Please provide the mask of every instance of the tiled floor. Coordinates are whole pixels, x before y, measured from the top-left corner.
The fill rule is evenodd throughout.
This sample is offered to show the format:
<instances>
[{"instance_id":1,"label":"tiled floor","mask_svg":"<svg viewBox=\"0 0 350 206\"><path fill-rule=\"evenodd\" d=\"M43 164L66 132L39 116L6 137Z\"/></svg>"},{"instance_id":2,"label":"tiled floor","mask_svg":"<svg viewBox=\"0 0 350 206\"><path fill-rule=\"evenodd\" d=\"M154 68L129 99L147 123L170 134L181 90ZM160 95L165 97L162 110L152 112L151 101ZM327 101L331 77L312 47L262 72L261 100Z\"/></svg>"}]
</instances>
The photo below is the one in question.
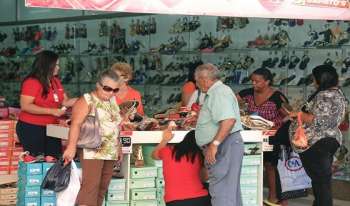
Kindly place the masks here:
<instances>
[{"instance_id":1,"label":"tiled floor","mask_svg":"<svg viewBox=\"0 0 350 206\"><path fill-rule=\"evenodd\" d=\"M288 201L288 206L312 206L313 196L309 195L308 197L303 198L295 199ZM350 201L344 201L334 199L333 206L350 206Z\"/></svg>"},{"instance_id":2,"label":"tiled floor","mask_svg":"<svg viewBox=\"0 0 350 206\"><path fill-rule=\"evenodd\" d=\"M312 206L313 198L312 194L307 197L301 198L289 200L288 202L288 206ZM350 206L350 201L345 201L334 199L333 206ZM264 196L268 195L267 194L267 190L268 189L264 188Z\"/></svg>"}]
</instances>

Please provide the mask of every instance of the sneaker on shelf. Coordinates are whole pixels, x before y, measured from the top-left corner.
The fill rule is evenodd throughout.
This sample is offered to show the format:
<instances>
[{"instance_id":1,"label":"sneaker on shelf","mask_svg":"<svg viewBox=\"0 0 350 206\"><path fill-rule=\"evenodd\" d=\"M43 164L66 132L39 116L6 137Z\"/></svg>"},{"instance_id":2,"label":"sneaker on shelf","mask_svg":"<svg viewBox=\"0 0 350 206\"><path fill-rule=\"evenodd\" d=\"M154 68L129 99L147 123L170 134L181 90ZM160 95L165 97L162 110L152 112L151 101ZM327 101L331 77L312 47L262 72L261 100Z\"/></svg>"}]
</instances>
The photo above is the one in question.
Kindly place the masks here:
<instances>
[{"instance_id":1,"label":"sneaker on shelf","mask_svg":"<svg viewBox=\"0 0 350 206\"><path fill-rule=\"evenodd\" d=\"M44 160L45 158L45 162L49 163L53 163L57 162L57 159L55 157L51 156L45 156Z\"/></svg>"}]
</instances>

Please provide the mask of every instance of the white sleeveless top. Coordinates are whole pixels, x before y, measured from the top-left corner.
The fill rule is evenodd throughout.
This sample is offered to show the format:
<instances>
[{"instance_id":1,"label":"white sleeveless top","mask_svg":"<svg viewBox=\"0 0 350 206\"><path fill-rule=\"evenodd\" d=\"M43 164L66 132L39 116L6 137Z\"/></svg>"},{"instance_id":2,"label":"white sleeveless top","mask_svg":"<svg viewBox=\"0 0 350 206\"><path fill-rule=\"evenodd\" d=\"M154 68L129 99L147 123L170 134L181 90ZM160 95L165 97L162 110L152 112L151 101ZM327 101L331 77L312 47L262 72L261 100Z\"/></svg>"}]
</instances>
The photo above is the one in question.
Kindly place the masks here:
<instances>
[{"instance_id":1,"label":"white sleeveless top","mask_svg":"<svg viewBox=\"0 0 350 206\"><path fill-rule=\"evenodd\" d=\"M111 101L103 101L99 99L95 96L89 93L85 93L84 98L88 104L92 106L97 109L98 118L100 123L100 132L102 140L102 144L100 148L96 149L84 149L84 159L89 159L112 160L118 160L118 150L120 145L119 138L120 124L122 119L120 115L120 111L118 106L115 101L109 100ZM95 115L94 109L91 109L90 115Z\"/></svg>"}]
</instances>

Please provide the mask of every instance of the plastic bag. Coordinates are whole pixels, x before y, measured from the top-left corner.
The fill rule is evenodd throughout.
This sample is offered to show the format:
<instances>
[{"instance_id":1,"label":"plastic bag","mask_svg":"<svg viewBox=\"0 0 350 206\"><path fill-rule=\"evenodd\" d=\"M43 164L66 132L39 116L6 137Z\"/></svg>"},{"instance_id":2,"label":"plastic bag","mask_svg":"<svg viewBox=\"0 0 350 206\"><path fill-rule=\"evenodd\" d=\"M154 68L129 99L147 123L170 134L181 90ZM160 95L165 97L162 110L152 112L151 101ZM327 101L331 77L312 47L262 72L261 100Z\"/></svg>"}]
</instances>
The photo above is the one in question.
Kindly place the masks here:
<instances>
[{"instance_id":1,"label":"plastic bag","mask_svg":"<svg viewBox=\"0 0 350 206\"><path fill-rule=\"evenodd\" d=\"M305 131L302 125L303 125L301 118L301 112L299 112L297 118L298 123L298 127L295 132L294 137L292 141L293 145L298 148L307 148L308 146L308 142L307 137L305 133Z\"/></svg>"},{"instance_id":2,"label":"plastic bag","mask_svg":"<svg viewBox=\"0 0 350 206\"><path fill-rule=\"evenodd\" d=\"M278 169L281 185L282 195L281 193L282 199L287 199L301 197L307 195L306 190L307 188L311 188L311 180L303 168L302 163L298 154L293 151L289 152L282 145L281 149L281 153L282 153L281 157L278 161L277 169Z\"/></svg>"},{"instance_id":3,"label":"plastic bag","mask_svg":"<svg viewBox=\"0 0 350 206\"><path fill-rule=\"evenodd\" d=\"M64 160L61 158L50 168L45 176L41 185L41 188L44 189L52 190L56 192L59 192L67 188L68 184L69 184L71 169L71 163L70 163L65 166L64 165Z\"/></svg>"},{"instance_id":4,"label":"plastic bag","mask_svg":"<svg viewBox=\"0 0 350 206\"><path fill-rule=\"evenodd\" d=\"M81 185L81 170L77 168L77 167L74 161L72 161L71 166L70 180L69 183L68 187L64 190L60 192L56 193L57 199L57 201L56 206L74 206L76 201L77 196L79 192Z\"/></svg>"}]
</instances>

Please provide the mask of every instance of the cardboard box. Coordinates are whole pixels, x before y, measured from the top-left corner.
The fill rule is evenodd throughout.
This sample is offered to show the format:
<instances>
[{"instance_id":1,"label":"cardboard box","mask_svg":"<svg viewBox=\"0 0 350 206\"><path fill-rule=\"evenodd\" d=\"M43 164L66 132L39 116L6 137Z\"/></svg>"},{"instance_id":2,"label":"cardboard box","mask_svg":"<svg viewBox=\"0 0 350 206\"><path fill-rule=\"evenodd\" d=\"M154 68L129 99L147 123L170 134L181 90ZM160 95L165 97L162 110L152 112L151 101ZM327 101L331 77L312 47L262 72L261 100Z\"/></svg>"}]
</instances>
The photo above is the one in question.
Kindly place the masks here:
<instances>
[{"instance_id":1,"label":"cardboard box","mask_svg":"<svg viewBox=\"0 0 350 206\"><path fill-rule=\"evenodd\" d=\"M129 206L129 201L107 201L105 205L108 206Z\"/></svg>"},{"instance_id":2,"label":"cardboard box","mask_svg":"<svg viewBox=\"0 0 350 206\"><path fill-rule=\"evenodd\" d=\"M121 201L125 200L125 191L119 190L121 191L108 191L107 196L107 200L110 201Z\"/></svg>"},{"instance_id":3,"label":"cardboard box","mask_svg":"<svg viewBox=\"0 0 350 206\"><path fill-rule=\"evenodd\" d=\"M109 186L108 190L115 191L116 191L120 190L125 191L126 185L126 179L112 179L109 185Z\"/></svg>"},{"instance_id":4,"label":"cardboard box","mask_svg":"<svg viewBox=\"0 0 350 206\"><path fill-rule=\"evenodd\" d=\"M159 178L163 178L163 168L162 167L158 167L157 170L157 177Z\"/></svg>"},{"instance_id":5,"label":"cardboard box","mask_svg":"<svg viewBox=\"0 0 350 206\"><path fill-rule=\"evenodd\" d=\"M261 163L261 157L262 159L261 155L246 155L244 156L243 157L243 166L248 165L260 165Z\"/></svg>"},{"instance_id":6,"label":"cardboard box","mask_svg":"<svg viewBox=\"0 0 350 206\"><path fill-rule=\"evenodd\" d=\"M47 197L56 196L55 192L51 190L41 189L41 196Z\"/></svg>"},{"instance_id":7,"label":"cardboard box","mask_svg":"<svg viewBox=\"0 0 350 206\"><path fill-rule=\"evenodd\" d=\"M16 122L17 121L11 120L0 120L0 130L15 130Z\"/></svg>"},{"instance_id":8,"label":"cardboard box","mask_svg":"<svg viewBox=\"0 0 350 206\"><path fill-rule=\"evenodd\" d=\"M162 178L156 178L156 187L159 188L163 188L165 185L164 179Z\"/></svg>"},{"instance_id":9,"label":"cardboard box","mask_svg":"<svg viewBox=\"0 0 350 206\"><path fill-rule=\"evenodd\" d=\"M34 198L39 197L40 199L41 194L41 190L40 186L28 186L23 185L19 186L18 196L19 195L21 196L19 197Z\"/></svg>"},{"instance_id":10,"label":"cardboard box","mask_svg":"<svg viewBox=\"0 0 350 206\"><path fill-rule=\"evenodd\" d=\"M154 188L156 186L155 179L156 178L134 178L136 179L131 179L130 182L130 187L131 189L138 188Z\"/></svg>"},{"instance_id":11,"label":"cardboard box","mask_svg":"<svg viewBox=\"0 0 350 206\"><path fill-rule=\"evenodd\" d=\"M44 206L56 206L56 197L54 196L52 197L41 197L41 204L39 205Z\"/></svg>"},{"instance_id":12,"label":"cardboard box","mask_svg":"<svg viewBox=\"0 0 350 206\"><path fill-rule=\"evenodd\" d=\"M36 175L41 175L43 174L42 170L43 168L42 163L25 163L21 161L19 163L19 172L20 174L25 176Z\"/></svg>"},{"instance_id":13,"label":"cardboard box","mask_svg":"<svg viewBox=\"0 0 350 206\"><path fill-rule=\"evenodd\" d=\"M19 187L28 186L41 186L42 180L43 180L43 176L41 175L29 175L27 176L20 176L19 179L18 183Z\"/></svg>"},{"instance_id":14,"label":"cardboard box","mask_svg":"<svg viewBox=\"0 0 350 206\"><path fill-rule=\"evenodd\" d=\"M157 167L143 167L141 168L131 167L131 173L130 171L131 178L144 178L153 177L157 177Z\"/></svg>"},{"instance_id":15,"label":"cardboard box","mask_svg":"<svg viewBox=\"0 0 350 206\"><path fill-rule=\"evenodd\" d=\"M131 200L156 200L157 196L156 195L156 189L154 188L149 188L145 189L131 189Z\"/></svg>"},{"instance_id":16,"label":"cardboard box","mask_svg":"<svg viewBox=\"0 0 350 206\"><path fill-rule=\"evenodd\" d=\"M136 201L134 200L130 202L130 206L158 206L158 201L156 200L146 200Z\"/></svg>"},{"instance_id":17,"label":"cardboard box","mask_svg":"<svg viewBox=\"0 0 350 206\"><path fill-rule=\"evenodd\" d=\"M0 175L16 174L17 174L18 167L17 165L13 165L11 166L0 166Z\"/></svg>"},{"instance_id":18,"label":"cardboard box","mask_svg":"<svg viewBox=\"0 0 350 206\"><path fill-rule=\"evenodd\" d=\"M243 164L241 171L241 175L252 175L257 176L258 174L258 172L259 166L244 166Z\"/></svg>"}]
</instances>

